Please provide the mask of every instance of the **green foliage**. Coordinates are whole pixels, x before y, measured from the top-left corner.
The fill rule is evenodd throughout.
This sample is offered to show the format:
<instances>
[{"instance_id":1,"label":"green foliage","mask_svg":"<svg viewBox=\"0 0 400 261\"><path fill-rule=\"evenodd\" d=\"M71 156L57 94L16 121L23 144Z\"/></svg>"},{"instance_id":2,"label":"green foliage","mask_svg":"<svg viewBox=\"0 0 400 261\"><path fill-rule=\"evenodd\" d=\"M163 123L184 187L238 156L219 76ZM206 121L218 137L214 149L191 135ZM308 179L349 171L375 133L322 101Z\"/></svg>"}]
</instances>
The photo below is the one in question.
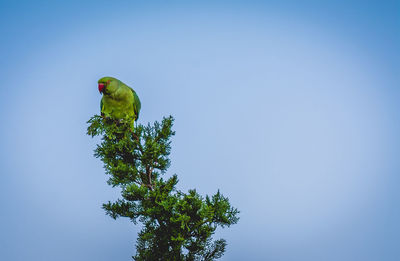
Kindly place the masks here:
<instances>
[{"instance_id":1,"label":"green foliage","mask_svg":"<svg viewBox=\"0 0 400 261\"><path fill-rule=\"evenodd\" d=\"M115 219L119 217L128 217L134 223L141 222L143 227L138 236L134 260L215 260L222 256L226 247L226 241L222 239L213 241L211 237L218 226L225 227L237 223L239 211L231 206L228 199L218 191L214 196L202 198L194 189L184 193L175 188L179 180L175 174L166 180L162 178L170 164L169 156L171 148L171 137L175 134L172 130L173 120L171 116L163 119L161 123L157 122L151 125L144 126L140 124L132 130L131 125L95 115L89 121L88 136L102 136L102 141L95 150L95 156L103 161L106 172L109 176L108 183L113 186L119 186L122 190L121 194L122 199L104 204L103 207L108 215Z\"/></svg>"}]
</instances>

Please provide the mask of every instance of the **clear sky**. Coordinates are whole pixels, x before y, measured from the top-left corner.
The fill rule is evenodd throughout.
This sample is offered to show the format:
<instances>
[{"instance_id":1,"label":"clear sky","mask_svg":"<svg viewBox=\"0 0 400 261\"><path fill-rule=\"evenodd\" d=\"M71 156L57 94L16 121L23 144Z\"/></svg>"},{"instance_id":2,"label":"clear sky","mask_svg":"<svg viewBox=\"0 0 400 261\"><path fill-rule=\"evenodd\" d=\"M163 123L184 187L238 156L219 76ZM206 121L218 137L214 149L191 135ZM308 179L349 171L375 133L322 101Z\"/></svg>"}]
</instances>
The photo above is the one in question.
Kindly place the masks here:
<instances>
[{"instance_id":1,"label":"clear sky","mask_svg":"<svg viewBox=\"0 0 400 261\"><path fill-rule=\"evenodd\" d=\"M398 1L85 1L0 1L0 32L1 116L0 145L0 260L15 261L24 260L43 261L131 260L139 227L123 219L115 221L104 214L100 204L118 198L118 190L108 186L101 162L92 156L97 140L85 135L88 119L99 112L99 96L96 81L103 76L114 76L134 88L142 101L141 123L153 122L169 115L175 116L175 135L172 145L172 165L167 175L178 174L180 189L196 188L202 195L215 193L218 188L241 211L239 224L217 232L228 241L227 251L222 260L321 261L400 261L400 160L400 78L400 7Z\"/></svg>"}]
</instances>

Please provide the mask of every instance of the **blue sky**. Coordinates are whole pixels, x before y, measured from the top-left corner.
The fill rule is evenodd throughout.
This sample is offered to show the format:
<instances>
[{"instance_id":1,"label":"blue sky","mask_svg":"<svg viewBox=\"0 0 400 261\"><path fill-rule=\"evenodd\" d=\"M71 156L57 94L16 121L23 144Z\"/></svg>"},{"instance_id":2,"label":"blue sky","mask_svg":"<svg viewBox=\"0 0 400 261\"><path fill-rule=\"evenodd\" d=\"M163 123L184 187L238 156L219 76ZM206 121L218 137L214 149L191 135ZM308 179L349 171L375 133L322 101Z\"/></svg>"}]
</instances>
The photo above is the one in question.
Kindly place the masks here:
<instances>
[{"instance_id":1,"label":"blue sky","mask_svg":"<svg viewBox=\"0 0 400 261\"><path fill-rule=\"evenodd\" d=\"M241 212L239 224L217 232L216 236L228 239L227 252L221 260L278 260L282 261L353 260L399 260L398 243L400 239L399 182L400 118L399 114L400 6L394 1L200 1L88 1L84 3L55 1L1 1L0 10L2 100L0 104L0 116L3 120L0 130L1 211L0 220L0 260L130 260L139 227L123 219L115 221L103 214L101 203L118 198L118 190L108 186L101 162L92 156L97 140L85 135L87 119L99 112L99 96L96 81L106 75L117 77L135 89L142 101L141 123L152 122L168 115L174 115L176 135L173 139L170 170L167 174L177 173L180 179L178 187L184 190L195 188L203 195L221 190Z\"/></svg>"}]
</instances>

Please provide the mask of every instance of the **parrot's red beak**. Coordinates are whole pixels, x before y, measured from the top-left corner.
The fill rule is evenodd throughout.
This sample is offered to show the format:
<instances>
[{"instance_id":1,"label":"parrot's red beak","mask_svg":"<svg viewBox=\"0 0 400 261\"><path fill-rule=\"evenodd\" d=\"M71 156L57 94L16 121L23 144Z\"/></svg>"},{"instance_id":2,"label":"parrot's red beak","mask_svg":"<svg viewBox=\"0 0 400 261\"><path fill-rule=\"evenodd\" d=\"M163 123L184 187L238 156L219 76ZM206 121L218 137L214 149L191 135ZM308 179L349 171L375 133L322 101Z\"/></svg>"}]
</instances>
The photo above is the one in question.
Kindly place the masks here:
<instances>
[{"instance_id":1,"label":"parrot's red beak","mask_svg":"<svg viewBox=\"0 0 400 261\"><path fill-rule=\"evenodd\" d=\"M98 86L99 92L102 93L105 87L105 84L103 83L99 83Z\"/></svg>"}]
</instances>

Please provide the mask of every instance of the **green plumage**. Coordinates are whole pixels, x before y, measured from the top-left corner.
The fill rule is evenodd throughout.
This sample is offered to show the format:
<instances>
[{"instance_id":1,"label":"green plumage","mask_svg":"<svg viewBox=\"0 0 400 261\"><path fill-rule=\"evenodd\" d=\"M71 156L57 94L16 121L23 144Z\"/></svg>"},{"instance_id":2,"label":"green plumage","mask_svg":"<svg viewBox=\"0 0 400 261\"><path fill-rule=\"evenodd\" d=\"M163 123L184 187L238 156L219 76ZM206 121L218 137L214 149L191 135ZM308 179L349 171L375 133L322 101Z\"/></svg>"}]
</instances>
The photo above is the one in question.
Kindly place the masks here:
<instances>
[{"instance_id":1,"label":"green plumage","mask_svg":"<svg viewBox=\"0 0 400 261\"><path fill-rule=\"evenodd\" d=\"M107 117L119 120L126 120L133 124L139 117L141 106L139 98L134 90L119 80L115 78L111 77L103 77L98 81L99 85L99 91L103 93L103 96L100 103L101 115ZM100 84L105 86L100 90Z\"/></svg>"}]
</instances>

